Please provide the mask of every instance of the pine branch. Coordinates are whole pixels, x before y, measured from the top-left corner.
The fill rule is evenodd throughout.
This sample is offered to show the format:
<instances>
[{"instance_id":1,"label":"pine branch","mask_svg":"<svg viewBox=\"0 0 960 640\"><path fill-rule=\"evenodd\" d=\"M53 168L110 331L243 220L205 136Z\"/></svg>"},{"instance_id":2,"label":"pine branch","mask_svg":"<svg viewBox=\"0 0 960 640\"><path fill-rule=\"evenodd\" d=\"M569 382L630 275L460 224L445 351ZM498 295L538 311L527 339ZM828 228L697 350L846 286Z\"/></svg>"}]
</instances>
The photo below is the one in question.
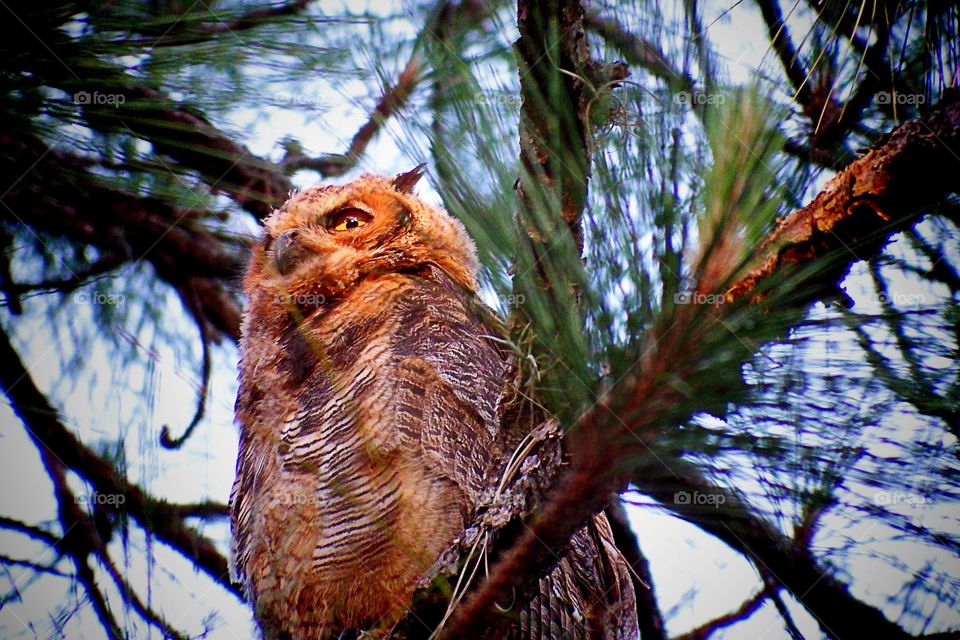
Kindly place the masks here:
<instances>
[{"instance_id":1,"label":"pine branch","mask_svg":"<svg viewBox=\"0 0 960 640\"><path fill-rule=\"evenodd\" d=\"M30 283L22 283L10 282L3 290L10 296L21 296L25 293L34 292L48 293L52 292L69 293L89 283L96 278L115 270L127 260L122 257L111 254L105 254L84 269L65 278L52 279L40 282Z\"/></svg>"},{"instance_id":2,"label":"pine branch","mask_svg":"<svg viewBox=\"0 0 960 640\"><path fill-rule=\"evenodd\" d=\"M261 219L284 200L292 188L292 183L273 163L257 157L246 147L212 124L199 111L176 102L155 88L135 84L135 77L122 66L110 63L105 57L96 55L51 19L50 10L38 5L18 6L14 16L17 26L6 48L20 53L14 58L16 73L43 79L43 84L74 96L82 117L96 131L131 135L150 142L155 152L168 156L180 168L187 168L199 174L207 184L229 195L241 207ZM89 98L97 92L109 93L113 99L112 104L105 108Z\"/></svg>"},{"instance_id":3,"label":"pine branch","mask_svg":"<svg viewBox=\"0 0 960 640\"><path fill-rule=\"evenodd\" d=\"M130 134L151 142L156 151L170 157L179 168L187 168L197 172L212 189L225 193L241 207L258 218L263 218L286 199L293 187L288 177L274 164L253 154L248 148L217 128L195 110L182 108L164 94L150 87L112 86L111 91L124 98L116 108L109 110L85 108L83 112L86 119L96 129ZM75 82L71 81L59 85L72 94L76 89ZM97 78L91 78L87 84L96 87ZM111 88L111 80L105 79L102 84Z\"/></svg>"},{"instance_id":4,"label":"pine branch","mask_svg":"<svg viewBox=\"0 0 960 640\"><path fill-rule=\"evenodd\" d=\"M638 467L665 431L703 409L690 399L719 397L710 385L725 379L714 360L709 377L697 372L706 335L733 313L753 306L762 317L762 288L791 267L836 256L838 247L847 249L824 268L808 271L792 279L792 305L801 309L835 286L852 262L876 253L891 235L915 222L927 206L960 189L960 93L951 93L928 117L900 126L868 154L840 173L809 206L786 217L761 245L756 262L727 293L728 299L742 302L740 307L730 304L708 310L689 305L680 309L669 325L653 332L635 372L618 384L567 433L570 466L547 494L546 504L529 520L516 540L505 550L494 545L489 554L500 559L457 615L456 633L487 628L497 618L496 606L547 571L572 535L603 507L611 494L623 489L622 469ZM906 637L905 632L875 609L850 596L845 587L820 570L807 549L792 549L745 508L741 527L713 525L711 531L767 566L778 579L789 583L791 591L824 621L825 630L840 637ZM716 492L695 473L679 473L688 464L675 459L668 465L674 477L686 477L685 487ZM738 379L740 362L754 351L747 348L722 365ZM655 496L666 484L640 487ZM686 386L674 385L672 380L683 380ZM634 481L644 483L642 474Z\"/></svg>"},{"instance_id":5,"label":"pine branch","mask_svg":"<svg viewBox=\"0 0 960 640\"><path fill-rule=\"evenodd\" d=\"M790 146L787 150L799 157L805 157L825 166L829 165L816 159L824 154L834 155L848 133L860 123L863 112L886 82L885 75L889 73L887 51L893 26L897 16L863 16L863 23L872 25L875 31L875 42L863 51L862 64L866 72L850 98L843 105L834 95L840 91L831 85L819 85L817 72L804 68L799 52L793 44L777 0L756 0L768 30L771 46L777 54L785 73L796 93L796 100L811 123L809 147ZM840 20L846 25L851 45L855 47L864 45L847 22ZM830 84L837 80L819 73ZM817 6L817 11L822 13L822 6Z\"/></svg>"},{"instance_id":6,"label":"pine branch","mask_svg":"<svg viewBox=\"0 0 960 640\"><path fill-rule=\"evenodd\" d=\"M9 156L17 160L17 167L25 176L9 190L0 207L0 218L30 226L35 232L68 238L76 244L95 246L102 255L119 257L128 264L143 260L152 264L160 278L174 286L188 307L197 301L202 319L234 341L239 335L240 305L233 292L234 281L244 271L247 247L242 241L226 242L195 222L197 210L176 208L159 199L137 197L106 186L86 169L84 160L71 153L51 148L26 134L22 137L5 136L0 142ZM82 276L74 274L62 284L65 288Z\"/></svg>"},{"instance_id":7,"label":"pine branch","mask_svg":"<svg viewBox=\"0 0 960 640\"><path fill-rule=\"evenodd\" d=\"M162 33L151 33L149 37L139 40L128 40L123 43L148 48L175 46L185 46L207 42L220 35L227 34L234 34L258 28L273 21L301 14L312 0L294 0L278 5L268 5L261 9L255 9L236 16L231 16L229 20L220 19L220 15L207 7L212 16L219 19L215 24L197 24L193 21L186 21L184 32L164 26Z\"/></svg>"},{"instance_id":8,"label":"pine branch","mask_svg":"<svg viewBox=\"0 0 960 640\"><path fill-rule=\"evenodd\" d=\"M607 18L594 10L588 10L585 15L584 23L587 29L597 34L619 51L627 63L643 69L655 77L663 81L674 90L692 93L696 88L696 82L691 76L674 67L666 56L655 43L646 40L627 30L613 18Z\"/></svg>"},{"instance_id":9,"label":"pine branch","mask_svg":"<svg viewBox=\"0 0 960 640\"><path fill-rule=\"evenodd\" d=\"M805 67L793 42L779 6L778 0L756 0L767 28L770 42L779 59L790 82L796 92L797 100L804 108L811 103L812 97L809 83L810 73Z\"/></svg>"},{"instance_id":10,"label":"pine branch","mask_svg":"<svg viewBox=\"0 0 960 640\"><path fill-rule=\"evenodd\" d=\"M672 92L694 94L698 89L694 78L672 65L667 57L656 44L639 37L626 29L614 19L604 17L595 11L587 12L585 23L591 31L600 36L623 55L627 63L645 70L653 76L663 81ZM829 169L836 169L838 153L834 150L806 144L790 139L784 146L784 150L791 155ZM693 112L702 118L704 109L694 108ZM792 55L786 50L785 54L792 60Z\"/></svg>"},{"instance_id":11,"label":"pine branch","mask_svg":"<svg viewBox=\"0 0 960 640\"><path fill-rule=\"evenodd\" d=\"M405 106L410 96L423 77L422 64L419 54L415 53L409 60L394 85L386 89L367 120L354 135L348 148L344 154L330 154L318 157L307 157L300 149L299 144L292 141L286 141L287 152L280 164L282 170L288 175L303 169L315 171L324 177L335 177L343 175L355 167L369 144L390 117L394 115Z\"/></svg>"}]
</instances>

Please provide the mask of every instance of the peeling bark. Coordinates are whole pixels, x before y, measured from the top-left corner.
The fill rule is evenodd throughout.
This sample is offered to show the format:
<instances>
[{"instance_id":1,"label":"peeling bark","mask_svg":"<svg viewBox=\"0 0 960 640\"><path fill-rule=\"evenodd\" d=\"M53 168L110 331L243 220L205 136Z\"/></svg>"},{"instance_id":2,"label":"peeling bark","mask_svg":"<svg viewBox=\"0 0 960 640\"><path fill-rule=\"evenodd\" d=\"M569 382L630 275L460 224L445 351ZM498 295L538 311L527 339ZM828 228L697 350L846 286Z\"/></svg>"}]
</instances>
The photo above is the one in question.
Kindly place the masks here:
<instances>
[{"instance_id":1,"label":"peeling bark","mask_svg":"<svg viewBox=\"0 0 960 640\"><path fill-rule=\"evenodd\" d=\"M908 122L896 128L863 156L853 162L830 181L822 192L807 206L783 218L757 249L756 257L742 277L726 291L727 301L733 301L754 294L762 281L785 268L800 265L837 251L847 252L827 267L817 279L821 285L834 286L853 262L873 256L894 233L907 229L927 208L940 202L947 193L960 193L960 90L947 93L935 109L924 118Z\"/></svg>"}]
</instances>

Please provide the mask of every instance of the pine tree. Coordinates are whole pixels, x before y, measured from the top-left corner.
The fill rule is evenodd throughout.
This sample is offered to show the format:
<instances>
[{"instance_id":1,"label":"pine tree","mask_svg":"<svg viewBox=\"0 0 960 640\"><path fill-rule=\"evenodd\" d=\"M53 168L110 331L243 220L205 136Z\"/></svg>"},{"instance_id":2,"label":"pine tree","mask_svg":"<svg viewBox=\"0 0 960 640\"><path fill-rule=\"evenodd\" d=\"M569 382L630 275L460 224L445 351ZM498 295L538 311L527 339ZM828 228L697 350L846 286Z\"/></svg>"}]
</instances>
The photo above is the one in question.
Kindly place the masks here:
<instances>
[{"instance_id":1,"label":"pine tree","mask_svg":"<svg viewBox=\"0 0 960 640\"><path fill-rule=\"evenodd\" d=\"M582 523L604 508L634 569L642 638L705 638L775 610L779 636L842 638L946 637L960 629L960 525L958 521L960 177L960 12L951 2L641 2L636 5L449 0L357 10L301 0L272 3L122 1L3 4L0 122L0 380L9 408L1 407L5 493L0 503L0 627L5 637L191 637L225 633L242 607L243 591L229 580L225 490L231 479L221 463L227 437L242 304L238 284L259 222L296 187L368 172L393 173L426 161L435 197L466 225L481 251L485 301L506 320L519 367L510 419L518 434L554 415L563 434L565 459L530 482L532 510L510 513L476 572L476 556L453 548L393 637L428 637L423 620L445 637L488 637L503 617L496 604L524 598ZM728 546L755 575L755 587L739 607L715 618L679 614L708 596L663 600L664 568L684 561L645 553L657 536L636 526L639 516L681 520ZM179 606L195 590L214 605L193 613ZM344 121L360 124L344 138Z\"/></svg>"}]
</instances>

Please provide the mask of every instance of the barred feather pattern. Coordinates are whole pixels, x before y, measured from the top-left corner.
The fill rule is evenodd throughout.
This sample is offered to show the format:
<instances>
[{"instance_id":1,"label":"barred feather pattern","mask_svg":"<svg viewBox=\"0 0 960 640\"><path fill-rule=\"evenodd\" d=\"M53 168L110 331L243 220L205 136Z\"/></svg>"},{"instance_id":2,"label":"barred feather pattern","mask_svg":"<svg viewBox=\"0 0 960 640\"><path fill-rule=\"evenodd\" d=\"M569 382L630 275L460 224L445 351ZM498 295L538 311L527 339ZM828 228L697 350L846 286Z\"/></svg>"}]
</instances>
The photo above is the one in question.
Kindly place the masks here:
<instances>
[{"instance_id":1,"label":"barred feather pattern","mask_svg":"<svg viewBox=\"0 0 960 640\"><path fill-rule=\"evenodd\" d=\"M416 584L471 519L489 482L497 477L509 454L498 439L499 415L497 403L508 372L509 358L472 311L470 282L431 261L361 276L324 304L294 308L279 298L264 265L270 257L265 247L258 247L247 280L248 307L242 328L240 382L235 414L240 427L240 447L231 502L234 575L244 585L266 640L301 640L338 637L346 630L361 630L381 638L409 606ZM540 593L526 608L505 612L516 619L509 638L528 640L637 637L632 583L602 514L576 535L566 555L540 583ZM414 205L399 192L400 210L405 219ZM379 239L377 256L388 255Z\"/></svg>"}]
</instances>

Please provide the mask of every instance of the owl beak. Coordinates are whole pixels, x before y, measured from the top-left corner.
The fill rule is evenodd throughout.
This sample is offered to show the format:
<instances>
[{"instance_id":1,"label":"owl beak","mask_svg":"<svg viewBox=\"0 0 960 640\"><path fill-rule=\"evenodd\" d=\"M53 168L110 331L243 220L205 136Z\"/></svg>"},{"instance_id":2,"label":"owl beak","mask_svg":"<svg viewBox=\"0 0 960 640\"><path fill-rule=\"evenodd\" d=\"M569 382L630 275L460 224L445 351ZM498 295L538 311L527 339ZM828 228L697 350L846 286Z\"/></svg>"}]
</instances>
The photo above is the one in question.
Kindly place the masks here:
<instances>
[{"instance_id":1,"label":"owl beak","mask_svg":"<svg viewBox=\"0 0 960 640\"><path fill-rule=\"evenodd\" d=\"M303 251L298 239L298 233L296 229L292 229L284 232L278 236L273 244L273 258L277 271L284 276L290 273L296 266L302 256Z\"/></svg>"}]
</instances>

